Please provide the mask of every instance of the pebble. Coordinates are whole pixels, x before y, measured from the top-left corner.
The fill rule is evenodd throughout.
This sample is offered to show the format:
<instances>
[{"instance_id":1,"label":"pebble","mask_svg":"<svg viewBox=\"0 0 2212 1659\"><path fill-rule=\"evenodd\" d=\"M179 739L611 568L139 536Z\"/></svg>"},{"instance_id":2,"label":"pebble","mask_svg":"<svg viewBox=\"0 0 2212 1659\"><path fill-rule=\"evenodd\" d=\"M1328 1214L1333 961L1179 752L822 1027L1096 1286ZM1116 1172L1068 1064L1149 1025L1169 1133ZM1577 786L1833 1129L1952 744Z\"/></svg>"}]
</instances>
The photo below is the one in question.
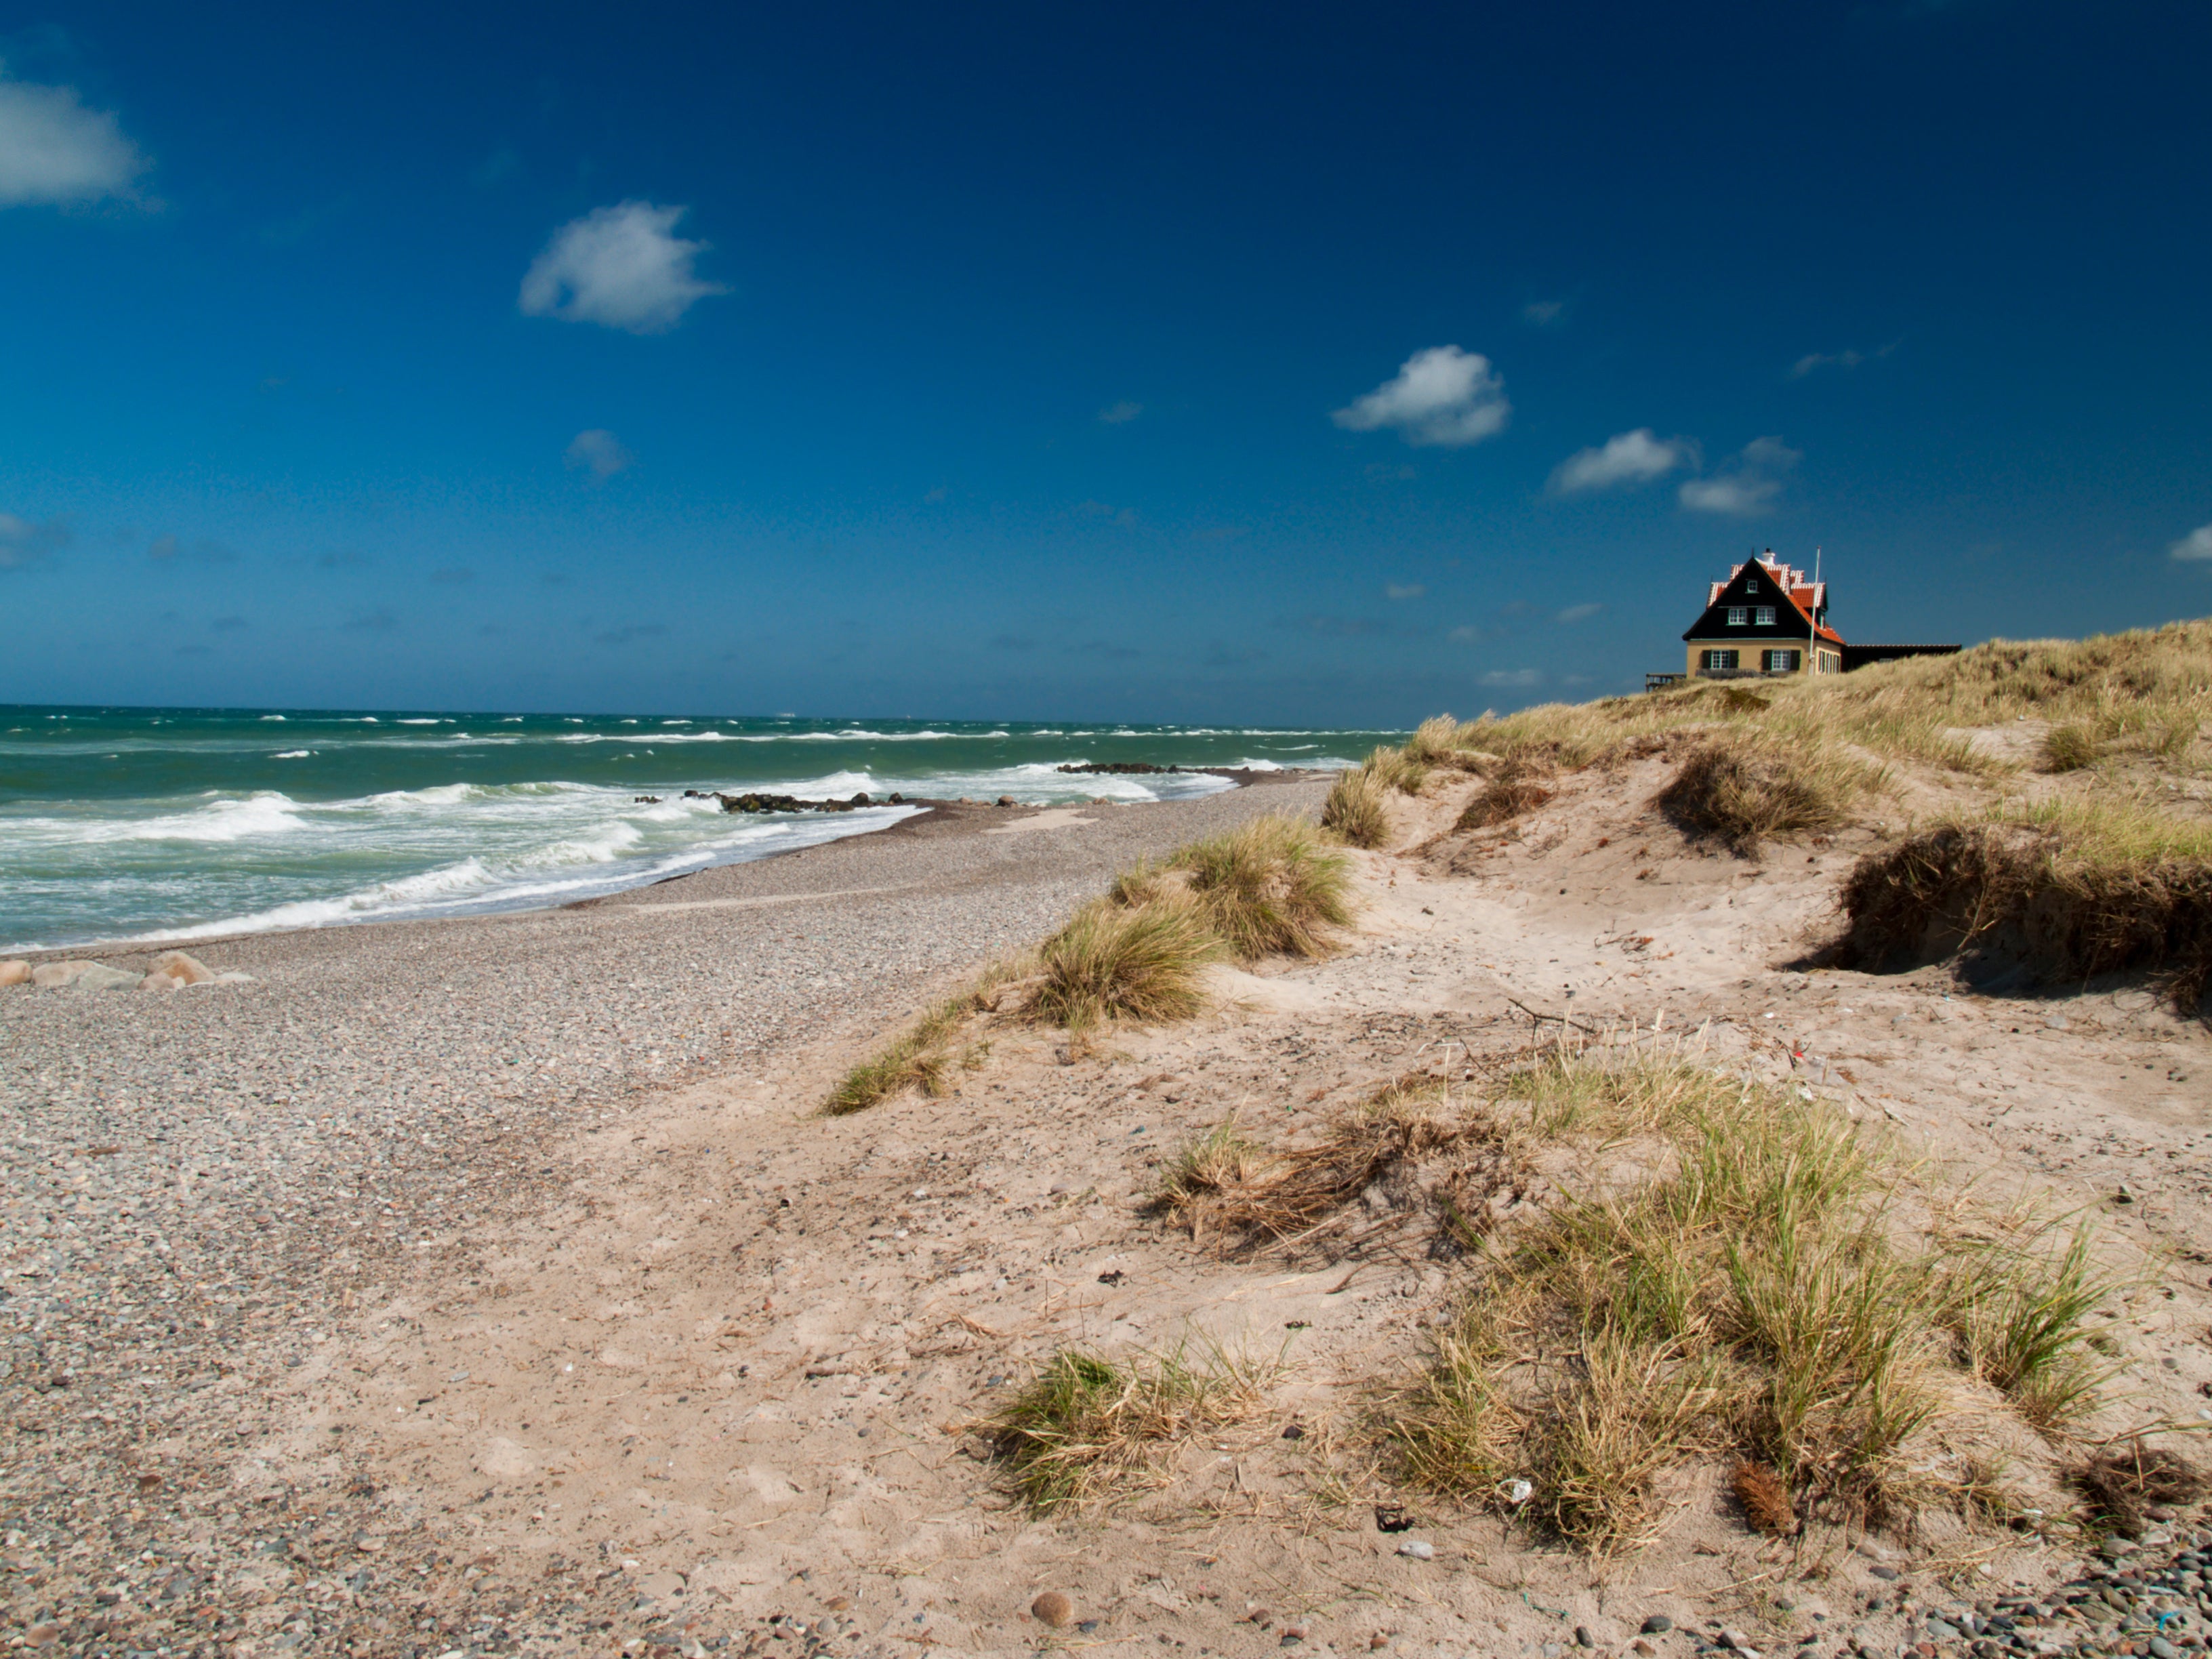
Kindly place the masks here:
<instances>
[{"instance_id":1,"label":"pebble","mask_svg":"<svg viewBox=\"0 0 2212 1659\"><path fill-rule=\"evenodd\" d=\"M1668 1633L1674 1629L1674 1621L1667 1615L1656 1613L1646 1617L1641 1626L1641 1632L1647 1635Z\"/></svg>"},{"instance_id":2,"label":"pebble","mask_svg":"<svg viewBox=\"0 0 2212 1659\"><path fill-rule=\"evenodd\" d=\"M1401 1541L1396 1549L1400 1554L1420 1560L1429 1560L1435 1558L1435 1547L1431 1543L1417 1540L1407 1540Z\"/></svg>"},{"instance_id":3,"label":"pebble","mask_svg":"<svg viewBox=\"0 0 2212 1659\"><path fill-rule=\"evenodd\" d=\"M1030 1612L1037 1620L1054 1628L1063 1628L1073 1619L1074 1608L1071 1599L1062 1592L1050 1589L1039 1595L1031 1601Z\"/></svg>"}]
</instances>

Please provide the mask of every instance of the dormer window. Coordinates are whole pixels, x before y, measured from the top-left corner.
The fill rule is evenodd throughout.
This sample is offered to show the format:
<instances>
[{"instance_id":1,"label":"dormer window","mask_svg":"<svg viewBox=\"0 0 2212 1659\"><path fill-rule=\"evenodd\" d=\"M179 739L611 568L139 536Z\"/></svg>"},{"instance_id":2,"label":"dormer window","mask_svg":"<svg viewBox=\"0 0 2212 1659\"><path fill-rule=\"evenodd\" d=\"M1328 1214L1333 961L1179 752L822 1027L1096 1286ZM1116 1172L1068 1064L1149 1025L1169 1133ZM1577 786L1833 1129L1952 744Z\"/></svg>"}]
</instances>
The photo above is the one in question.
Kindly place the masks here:
<instances>
[{"instance_id":1,"label":"dormer window","mask_svg":"<svg viewBox=\"0 0 2212 1659\"><path fill-rule=\"evenodd\" d=\"M1738 606L1729 608L1727 614L1727 624L1732 627L1741 627L1747 625L1749 619L1749 611L1747 607Z\"/></svg>"},{"instance_id":2,"label":"dormer window","mask_svg":"<svg viewBox=\"0 0 2212 1659\"><path fill-rule=\"evenodd\" d=\"M1754 578L1747 578L1744 590L1747 594L1755 594L1759 591L1758 580Z\"/></svg>"}]
</instances>

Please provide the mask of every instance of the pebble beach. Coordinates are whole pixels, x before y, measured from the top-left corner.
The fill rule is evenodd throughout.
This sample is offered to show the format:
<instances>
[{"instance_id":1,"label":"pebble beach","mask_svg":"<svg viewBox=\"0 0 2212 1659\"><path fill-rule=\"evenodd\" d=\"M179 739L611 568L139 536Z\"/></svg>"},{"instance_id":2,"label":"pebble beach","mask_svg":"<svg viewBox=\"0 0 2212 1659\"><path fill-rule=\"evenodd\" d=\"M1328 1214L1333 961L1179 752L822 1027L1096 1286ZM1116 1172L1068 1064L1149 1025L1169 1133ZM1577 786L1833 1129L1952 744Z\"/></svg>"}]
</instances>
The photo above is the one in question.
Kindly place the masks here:
<instances>
[{"instance_id":1,"label":"pebble beach","mask_svg":"<svg viewBox=\"0 0 2212 1659\"><path fill-rule=\"evenodd\" d=\"M392 1571L352 1542L376 1509L374 1487L335 1477L305 1526L285 1492L250 1492L238 1461L270 1426L270 1392L345 1320L362 1279L428 1274L489 1216L526 1211L559 1176L542 1152L550 1137L622 1110L625 1100L791 1044L890 1028L952 977L1041 937L1126 865L1266 811L1316 808L1324 784L1290 772L1199 800L1048 811L947 805L881 831L551 911L199 940L192 949L213 969L252 980L171 993L0 988L0 1592L10 1611L0 1643L60 1652L231 1652L244 1586L307 1571L306 1605L368 1598ZM157 951L71 951L143 973ZM312 1613L273 1645L319 1651Z\"/></svg>"}]
</instances>

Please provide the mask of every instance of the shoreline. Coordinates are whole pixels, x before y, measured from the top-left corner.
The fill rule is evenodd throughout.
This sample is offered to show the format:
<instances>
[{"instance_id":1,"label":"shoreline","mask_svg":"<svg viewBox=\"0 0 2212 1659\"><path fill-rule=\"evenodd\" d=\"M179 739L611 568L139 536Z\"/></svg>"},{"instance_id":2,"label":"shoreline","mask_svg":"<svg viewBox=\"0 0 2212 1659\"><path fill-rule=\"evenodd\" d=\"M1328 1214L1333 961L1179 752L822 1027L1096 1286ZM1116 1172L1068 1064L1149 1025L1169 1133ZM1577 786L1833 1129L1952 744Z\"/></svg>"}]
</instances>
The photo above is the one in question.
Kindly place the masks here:
<instances>
[{"instance_id":1,"label":"shoreline","mask_svg":"<svg viewBox=\"0 0 2212 1659\"><path fill-rule=\"evenodd\" d=\"M988 815L995 819L1011 815L1188 805L1257 787L1301 782L1334 775L1329 770L1285 768L1267 770L1243 768L1182 767L1162 769L1229 778L1233 787L1206 796L1144 801L1091 800L1003 807L973 800L907 797L899 804L924 809L886 824L820 842L773 848L753 856L647 879L606 893L558 902L435 915L368 915L358 920L323 921L303 927L251 928L221 933L109 938L61 945L0 949L0 957L37 964L62 961L143 957L147 963L172 950L194 954L250 940L349 932L361 929L446 923L492 923L618 902L628 896L726 871L776 862L849 842L892 837L929 820L957 822L969 814ZM110 965L131 966L120 959Z\"/></svg>"}]
</instances>

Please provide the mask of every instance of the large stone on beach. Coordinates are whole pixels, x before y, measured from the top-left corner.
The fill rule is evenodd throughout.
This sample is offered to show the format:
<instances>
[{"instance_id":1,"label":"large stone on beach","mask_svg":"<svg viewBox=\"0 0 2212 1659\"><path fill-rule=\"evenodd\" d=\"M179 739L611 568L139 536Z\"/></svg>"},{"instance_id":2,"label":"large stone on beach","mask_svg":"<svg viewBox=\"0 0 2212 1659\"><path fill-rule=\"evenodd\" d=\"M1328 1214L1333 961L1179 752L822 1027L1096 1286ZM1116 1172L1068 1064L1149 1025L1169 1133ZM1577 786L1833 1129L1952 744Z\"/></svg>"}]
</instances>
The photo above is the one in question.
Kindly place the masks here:
<instances>
[{"instance_id":1,"label":"large stone on beach","mask_svg":"<svg viewBox=\"0 0 2212 1659\"><path fill-rule=\"evenodd\" d=\"M74 961L58 963L43 963L33 970L33 984L44 988L94 990L134 988L143 976L135 972L114 968L96 961Z\"/></svg>"},{"instance_id":2,"label":"large stone on beach","mask_svg":"<svg viewBox=\"0 0 2212 1659\"><path fill-rule=\"evenodd\" d=\"M32 983L33 971L30 963L21 960L0 961L0 987Z\"/></svg>"},{"instance_id":3,"label":"large stone on beach","mask_svg":"<svg viewBox=\"0 0 2212 1659\"><path fill-rule=\"evenodd\" d=\"M166 975L156 972L146 975L139 982L137 988L142 991L163 992L173 992L182 988L182 982Z\"/></svg>"},{"instance_id":4,"label":"large stone on beach","mask_svg":"<svg viewBox=\"0 0 2212 1659\"><path fill-rule=\"evenodd\" d=\"M170 951L155 958L151 972L165 975L185 985L196 985L210 982L216 978L216 973L196 957L181 951Z\"/></svg>"}]
</instances>

